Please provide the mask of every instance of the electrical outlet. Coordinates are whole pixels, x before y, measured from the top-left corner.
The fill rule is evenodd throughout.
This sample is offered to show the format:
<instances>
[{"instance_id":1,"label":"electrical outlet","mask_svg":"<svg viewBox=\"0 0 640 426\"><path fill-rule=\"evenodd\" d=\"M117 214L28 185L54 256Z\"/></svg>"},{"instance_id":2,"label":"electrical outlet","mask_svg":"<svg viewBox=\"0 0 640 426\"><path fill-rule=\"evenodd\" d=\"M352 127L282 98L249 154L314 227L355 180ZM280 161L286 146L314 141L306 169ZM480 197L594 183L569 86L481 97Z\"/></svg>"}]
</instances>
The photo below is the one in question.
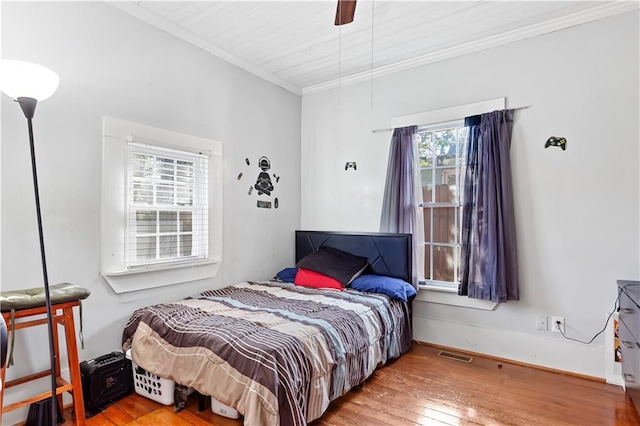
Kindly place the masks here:
<instances>
[{"instance_id":1,"label":"electrical outlet","mask_svg":"<svg viewBox=\"0 0 640 426\"><path fill-rule=\"evenodd\" d=\"M537 319L537 328L538 330L547 331L548 329L548 317L546 316L538 316Z\"/></svg>"},{"instance_id":2,"label":"electrical outlet","mask_svg":"<svg viewBox=\"0 0 640 426\"><path fill-rule=\"evenodd\" d=\"M565 331L565 318L563 317L559 317L553 316L552 319L552 331L555 332L560 333L560 332L564 333Z\"/></svg>"}]
</instances>

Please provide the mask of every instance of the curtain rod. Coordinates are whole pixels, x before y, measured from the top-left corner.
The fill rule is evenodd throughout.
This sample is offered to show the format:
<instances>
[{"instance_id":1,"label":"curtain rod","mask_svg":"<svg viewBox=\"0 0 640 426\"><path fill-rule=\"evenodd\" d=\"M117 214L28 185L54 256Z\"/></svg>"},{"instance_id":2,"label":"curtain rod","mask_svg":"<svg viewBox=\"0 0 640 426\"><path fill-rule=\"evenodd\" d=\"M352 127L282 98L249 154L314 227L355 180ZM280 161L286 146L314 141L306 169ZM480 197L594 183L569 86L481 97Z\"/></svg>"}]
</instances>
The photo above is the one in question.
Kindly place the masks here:
<instances>
[{"instance_id":1,"label":"curtain rod","mask_svg":"<svg viewBox=\"0 0 640 426\"><path fill-rule=\"evenodd\" d=\"M383 128L379 129L375 129L370 132L374 133L377 133L390 132L394 130L393 128ZM533 105L525 105L525 106L510 108L506 108L504 109L519 110L526 109L531 107Z\"/></svg>"}]
</instances>

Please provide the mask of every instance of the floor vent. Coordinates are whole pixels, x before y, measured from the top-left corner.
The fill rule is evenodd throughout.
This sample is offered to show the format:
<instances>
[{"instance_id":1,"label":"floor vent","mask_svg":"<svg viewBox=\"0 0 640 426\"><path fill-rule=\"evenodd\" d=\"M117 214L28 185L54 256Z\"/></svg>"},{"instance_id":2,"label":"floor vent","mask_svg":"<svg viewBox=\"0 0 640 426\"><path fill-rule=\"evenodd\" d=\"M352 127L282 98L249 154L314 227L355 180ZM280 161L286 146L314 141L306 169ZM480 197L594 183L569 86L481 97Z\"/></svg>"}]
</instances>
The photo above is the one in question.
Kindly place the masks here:
<instances>
[{"instance_id":1,"label":"floor vent","mask_svg":"<svg viewBox=\"0 0 640 426\"><path fill-rule=\"evenodd\" d=\"M473 358L468 356L454 353L445 351L439 351L438 356L458 361L462 362L469 363L473 360Z\"/></svg>"}]
</instances>

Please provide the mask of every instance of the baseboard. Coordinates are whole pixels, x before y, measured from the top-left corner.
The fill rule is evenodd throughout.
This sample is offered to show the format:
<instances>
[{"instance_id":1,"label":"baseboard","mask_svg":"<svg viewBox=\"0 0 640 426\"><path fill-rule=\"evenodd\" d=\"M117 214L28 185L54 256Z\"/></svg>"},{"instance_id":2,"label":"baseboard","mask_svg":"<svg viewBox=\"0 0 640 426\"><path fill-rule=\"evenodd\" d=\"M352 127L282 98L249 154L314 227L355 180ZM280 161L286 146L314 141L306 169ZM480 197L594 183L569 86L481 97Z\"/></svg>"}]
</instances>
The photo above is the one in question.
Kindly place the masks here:
<instances>
[{"instance_id":1,"label":"baseboard","mask_svg":"<svg viewBox=\"0 0 640 426\"><path fill-rule=\"evenodd\" d=\"M522 333L501 329L493 329L446 321L423 318L413 316L413 336L416 341L491 358L501 361L515 363L541 369L588 378L592 380L604 381L606 376L605 369L605 348L594 344L586 345L533 334Z\"/></svg>"},{"instance_id":2,"label":"baseboard","mask_svg":"<svg viewBox=\"0 0 640 426\"><path fill-rule=\"evenodd\" d=\"M466 350L459 350L461 349L415 340L414 343L456 353L467 355L471 357L479 357L488 359L507 364L517 365L549 372L556 373L602 383L606 383L606 380L602 378L591 376L550 368L542 366L508 359Z\"/></svg>"}]
</instances>

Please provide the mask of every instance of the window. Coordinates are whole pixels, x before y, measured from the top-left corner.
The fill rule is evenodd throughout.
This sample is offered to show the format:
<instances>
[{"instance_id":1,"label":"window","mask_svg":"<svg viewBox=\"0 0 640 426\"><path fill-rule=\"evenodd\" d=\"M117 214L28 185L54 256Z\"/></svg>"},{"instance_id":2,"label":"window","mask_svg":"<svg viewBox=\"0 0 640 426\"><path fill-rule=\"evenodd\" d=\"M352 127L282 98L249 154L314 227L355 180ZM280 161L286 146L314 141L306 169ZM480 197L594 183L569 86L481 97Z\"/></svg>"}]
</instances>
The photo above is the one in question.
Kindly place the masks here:
<instances>
[{"instance_id":1,"label":"window","mask_svg":"<svg viewBox=\"0 0 640 426\"><path fill-rule=\"evenodd\" d=\"M434 303L488 310L494 309L497 303L464 297L459 297L457 293L460 274L462 201L466 153L466 131L463 118L498 110L504 110L506 106L505 97L399 116L392 119L391 127L396 128L418 125L418 137L416 142L419 160L419 168L414 175L421 175L416 181L417 199L420 203L415 210L419 219L414 235L415 241L422 241L423 245L416 249L416 253L424 252L415 263L417 275L421 290L417 296L417 300Z\"/></svg>"},{"instance_id":2,"label":"window","mask_svg":"<svg viewBox=\"0 0 640 426\"><path fill-rule=\"evenodd\" d=\"M128 145L127 237L126 250L126 268L133 268L146 265L171 263L205 259L208 253L208 158L202 154L176 150L130 141Z\"/></svg>"},{"instance_id":3,"label":"window","mask_svg":"<svg viewBox=\"0 0 640 426\"><path fill-rule=\"evenodd\" d=\"M466 130L463 120L418 128L418 150L421 186L421 202L424 224L424 268L419 278L420 284L445 289L457 289L459 278L460 259L461 211L461 200L464 181L464 146L466 139Z\"/></svg>"},{"instance_id":4,"label":"window","mask_svg":"<svg viewBox=\"0 0 640 426\"><path fill-rule=\"evenodd\" d=\"M222 171L223 167L221 142L104 116L103 124L101 235L101 275L117 294L213 278L218 272L222 259Z\"/></svg>"}]
</instances>

